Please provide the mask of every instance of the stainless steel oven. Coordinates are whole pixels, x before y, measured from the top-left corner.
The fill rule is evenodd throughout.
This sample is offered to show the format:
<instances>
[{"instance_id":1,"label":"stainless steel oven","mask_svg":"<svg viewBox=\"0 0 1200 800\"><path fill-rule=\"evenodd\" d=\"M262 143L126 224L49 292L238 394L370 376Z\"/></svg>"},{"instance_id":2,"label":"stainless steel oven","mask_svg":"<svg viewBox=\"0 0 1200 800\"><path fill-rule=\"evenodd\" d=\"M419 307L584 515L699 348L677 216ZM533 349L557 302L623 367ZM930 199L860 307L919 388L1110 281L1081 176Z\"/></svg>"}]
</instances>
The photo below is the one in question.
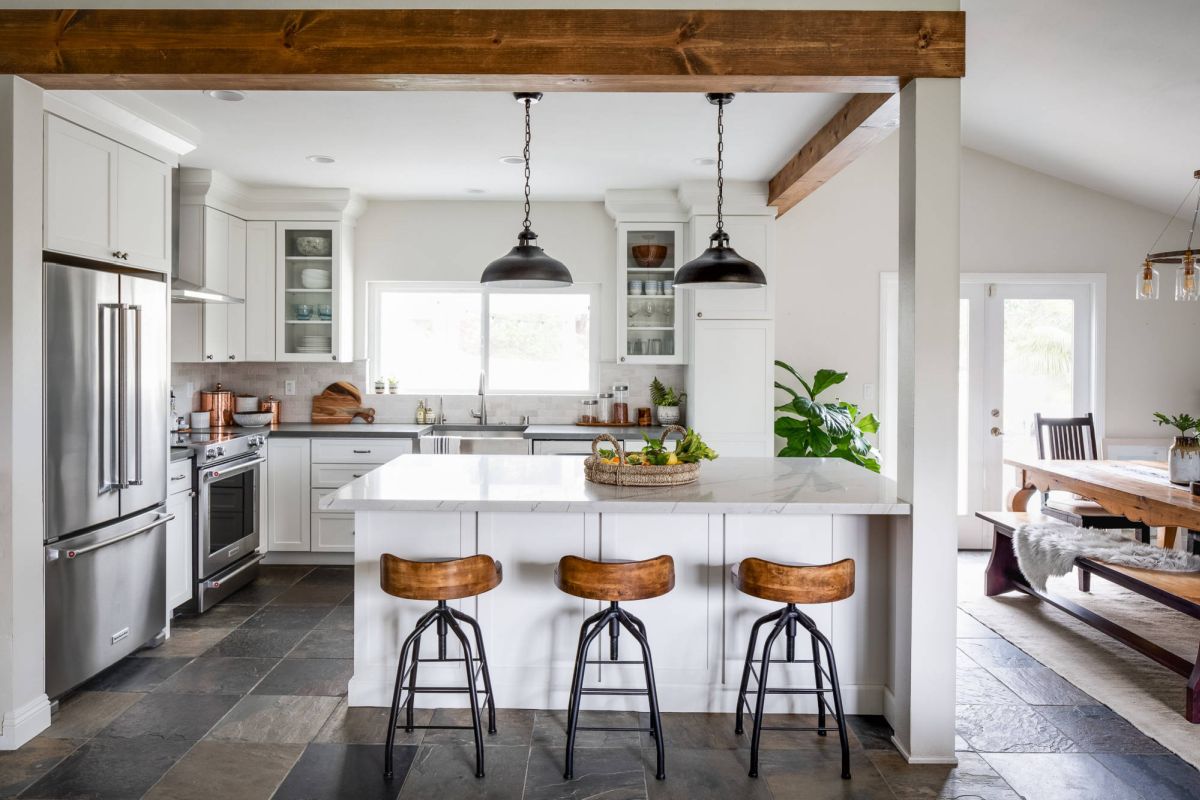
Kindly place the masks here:
<instances>
[{"instance_id":1,"label":"stainless steel oven","mask_svg":"<svg viewBox=\"0 0 1200 800\"><path fill-rule=\"evenodd\" d=\"M251 579L253 570L262 557L257 551L260 544L260 469L267 459L257 451L216 464L203 464L198 467L198 490L196 547L197 601L198 611L202 612Z\"/></svg>"}]
</instances>

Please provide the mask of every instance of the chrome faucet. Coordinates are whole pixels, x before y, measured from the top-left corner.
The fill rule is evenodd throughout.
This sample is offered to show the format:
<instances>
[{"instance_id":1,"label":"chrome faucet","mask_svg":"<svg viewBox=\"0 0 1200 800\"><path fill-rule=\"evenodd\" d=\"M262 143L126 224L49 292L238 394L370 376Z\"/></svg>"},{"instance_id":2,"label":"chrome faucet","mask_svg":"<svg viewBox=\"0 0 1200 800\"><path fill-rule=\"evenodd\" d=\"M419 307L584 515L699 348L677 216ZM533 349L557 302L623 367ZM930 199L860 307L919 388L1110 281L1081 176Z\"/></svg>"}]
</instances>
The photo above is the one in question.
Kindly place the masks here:
<instances>
[{"instance_id":1,"label":"chrome faucet","mask_svg":"<svg viewBox=\"0 0 1200 800\"><path fill-rule=\"evenodd\" d=\"M479 411L471 410L471 417L479 420L479 426L487 425L487 416L485 386L485 373L481 371L480 376L478 393L479 399Z\"/></svg>"}]
</instances>

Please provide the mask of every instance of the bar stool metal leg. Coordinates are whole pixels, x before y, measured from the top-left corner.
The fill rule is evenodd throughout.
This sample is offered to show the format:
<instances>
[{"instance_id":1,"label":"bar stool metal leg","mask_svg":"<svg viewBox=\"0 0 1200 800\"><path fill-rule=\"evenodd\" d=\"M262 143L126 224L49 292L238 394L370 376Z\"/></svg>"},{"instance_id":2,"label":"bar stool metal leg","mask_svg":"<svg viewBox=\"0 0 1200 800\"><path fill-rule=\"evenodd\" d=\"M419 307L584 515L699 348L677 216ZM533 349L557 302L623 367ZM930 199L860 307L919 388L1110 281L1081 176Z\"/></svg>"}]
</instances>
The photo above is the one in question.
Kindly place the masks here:
<instances>
[{"instance_id":1,"label":"bar stool metal leg","mask_svg":"<svg viewBox=\"0 0 1200 800\"><path fill-rule=\"evenodd\" d=\"M431 625L435 617L436 611L431 611L422 617L418 622L414 630L406 639L403 645L397 669L397 674L389 720L389 726L385 748L385 778L390 779L393 775L393 749L399 711L402 688L404 683L405 665L413 643L420 637L421 633Z\"/></svg>"},{"instance_id":2,"label":"bar stool metal leg","mask_svg":"<svg viewBox=\"0 0 1200 800\"><path fill-rule=\"evenodd\" d=\"M801 614L801 622L811 633L815 641L819 640L826 654L829 667L830 680L834 702L834 711L839 731L842 767L841 778L850 780L849 751L846 723L842 700L836 663L831 644L825 635L820 632L811 618ZM824 695L818 695L819 703L824 706Z\"/></svg>"},{"instance_id":3,"label":"bar stool metal leg","mask_svg":"<svg viewBox=\"0 0 1200 800\"><path fill-rule=\"evenodd\" d=\"M572 693L569 705L567 724L567 738L565 758L564 780L573 780L573 770L574 750L583 685L584 673L587 665L586 654L591 645L608 623L612 615L611 610L605 610L583 635L577 655Z\"/></svg>"},{"instance_id":4,"label":"bar stool metal leg","mask_svg":"<svg viewBox=\"0 0 1200 800\"><path fill-rule=\"evenodd\" d=\"M768 673L771 660L770 656L776 639L785 630L787 623L787 616L782 614L773 627L765 642L761 661L753 725L751 745L751 763L749 773L750 777L758 777L759 747L762 729L762 719L764 714Z\"/></svg>"},{"instance_id":5,"label":"bar stool metal leg","mask_svg":"<svg viewBox=\"0 0 1200 800\"><path fill-rule=\"evenodd\" d=\"M489 669L480 625L474 618L455 609L450 609L452 616L468 625L473 629L478 655L481 665L481 670L487 701L489 722L488 729L489 734L495 734L497 730L496 725L496 714Z\"/></svg>"},{"instance_id":6,"label":"bar stool metal leg","mask_svg":"<svg viewBox=\"0 0 1200 800\"><path fill-rule=\"evenodd\" d=\"M745 705L749 679L759 630L763 625L779 618L784 610L780 609L770 613L756 620L752 627L737 702L735 734L740 735L744 733L743 722L743 709Z\"/></svg>"},{"instance_id":7,"label":"bar stool metal leg","mask_svg":"<svg viewBox=\"0 0 1200 800\"><path fill-rule=\"evenodd\" d=\"M409 697L406 706L406 711L405 730L410 733L414 731L414 723L415 693L418 669L420 661L420 651L421 637L419 634L414 641L412 653L412 663L409 673Z\"/></svg>"},{"instance_id":8,"label":"bar stool metal leg","mask_svg":"<svg viewBox=\"0 0 1200 800\"><path fill-rule=\"evenodd\" d=\"M665 748L663 738L659 733L661 729L661 719L656 689L651 653L645 634L644 625L637 619L622 610L618 610L619 617L626 628L639 644L643 655L643 663L650 710L651 729L656 745L656 779L665 781Z\"/></svg>"},{"instance_id":9,"label":"bar stool metal leg","mask_svg":"<svg viewBox=\"0 0 1200 800\"><path fill-rule=\"evenodd\" d=\"M823 690L824 684L821 666L819 641L815 633L811 638L812 655L814 670L815 687L819 690ZM818 735L823 737L827 736L826 725L826 707L821 694L817 694L818 702Z\"/></svg>"},{"instance_id":10,"label":"bar stool metal leg","mask_svg":"<svg viewBox=\"0 0 1200 800\"><path fill-rule=\"evenodd\" d=\"M477 764L476 777L481 778L485 777L484 764L484 750L478 700L475 679L475 671L470 642L462 629L452 615L447 614L443 617L447 625L454 633L460 642L464 655L464 662L471 713Z\"/></svg>"}]
</instances>

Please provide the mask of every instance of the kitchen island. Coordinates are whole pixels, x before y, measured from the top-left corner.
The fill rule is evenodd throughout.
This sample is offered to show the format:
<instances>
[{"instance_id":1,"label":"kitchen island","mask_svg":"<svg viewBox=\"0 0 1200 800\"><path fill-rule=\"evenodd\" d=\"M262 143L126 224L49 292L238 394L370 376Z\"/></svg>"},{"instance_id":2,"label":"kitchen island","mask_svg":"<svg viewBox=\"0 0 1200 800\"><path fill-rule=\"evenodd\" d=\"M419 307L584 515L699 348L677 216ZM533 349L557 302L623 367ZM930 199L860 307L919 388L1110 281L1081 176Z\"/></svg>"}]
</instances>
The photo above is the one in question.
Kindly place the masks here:
<instances>
[{"instance_id":1,"label":"kitchen island","mask_svg":"<svg viewBox=\"0 0 1200 800\"><path fill-rule=\"evenodd\" d=\"M848 713L884 712L892 618L890 589L892 518L910 513L890 480L838 459L727 458L704 463L699 481L682 487L612 487L585 482L580 456L407 455L396 458L321 499L321 510L355 513L355 661L348 702L356 707L389 705L400 645L429 603L403 601L384 594L379 586L379 556L385 552L416 560L487 553L503 564L504 581L495 591L456 603L481 623L498 706L565 709L580 624L601 605L563 594L554 587L553 572L559 557L569 554L595 559L641 559L668 553L675 559L676 587L664 597L629 604L648 626L662 708L668 711L733 711L751 622L777 605L739 594L728 582L729 566L748 556L788 562L826 563L849 557L857 562L857 592L846 602L805 608L834 643ZM589 681L602 680L608 686L642 686L638 666L589 667ZM462 683L461 665L421 664L422 683ZM637 697L590 697L588 708L640 708ZM773 710L809 711L816 708L808 696L777 696ZM798 685L811 685L811 667L798 665L780 669ZM465 695L417 695L426 705L466 704Z\"/></svg>"}]
</instances>

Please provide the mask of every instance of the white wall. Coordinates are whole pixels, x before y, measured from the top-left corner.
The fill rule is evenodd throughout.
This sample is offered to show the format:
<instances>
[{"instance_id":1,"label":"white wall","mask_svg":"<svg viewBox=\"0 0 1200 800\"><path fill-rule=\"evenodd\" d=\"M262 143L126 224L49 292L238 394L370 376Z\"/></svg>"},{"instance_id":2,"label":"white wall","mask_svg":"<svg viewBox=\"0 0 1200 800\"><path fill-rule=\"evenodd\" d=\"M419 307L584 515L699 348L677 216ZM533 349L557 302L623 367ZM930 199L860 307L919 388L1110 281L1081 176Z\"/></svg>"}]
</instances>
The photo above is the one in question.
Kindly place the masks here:
<instances>
[{"instance_id":1,"label":"white wall","mask_svg":"<svg viewBox=\"0 0 1200 800\"><path fill-rule=\"evenodd\" d=\"M1200 371L1185 349L1200 336L1200 305L1176 303L1172 298L1174 271L1161 269L1164 298L1156 303L1137 303L1133 297L1134 276L1143 254L1168 220L1163 214L968 149L964 149L962 163L961 272L1097 272L1107 274L1106 436L1115 438L1166 437L1150 416L1154 410L1195 411L1200 405ZM879 272L897 270L897 222L898 140L894 135L864 156L783 217L778 223L777 357L793 364L803 374L824 366L850 371L842 398L862 402L864 384L877 384L879 372ZM1159 247L1173 250L1181 235L1176 226ZM875 411L877 399L865 404Z\"/></svg>"}]
</instances>

